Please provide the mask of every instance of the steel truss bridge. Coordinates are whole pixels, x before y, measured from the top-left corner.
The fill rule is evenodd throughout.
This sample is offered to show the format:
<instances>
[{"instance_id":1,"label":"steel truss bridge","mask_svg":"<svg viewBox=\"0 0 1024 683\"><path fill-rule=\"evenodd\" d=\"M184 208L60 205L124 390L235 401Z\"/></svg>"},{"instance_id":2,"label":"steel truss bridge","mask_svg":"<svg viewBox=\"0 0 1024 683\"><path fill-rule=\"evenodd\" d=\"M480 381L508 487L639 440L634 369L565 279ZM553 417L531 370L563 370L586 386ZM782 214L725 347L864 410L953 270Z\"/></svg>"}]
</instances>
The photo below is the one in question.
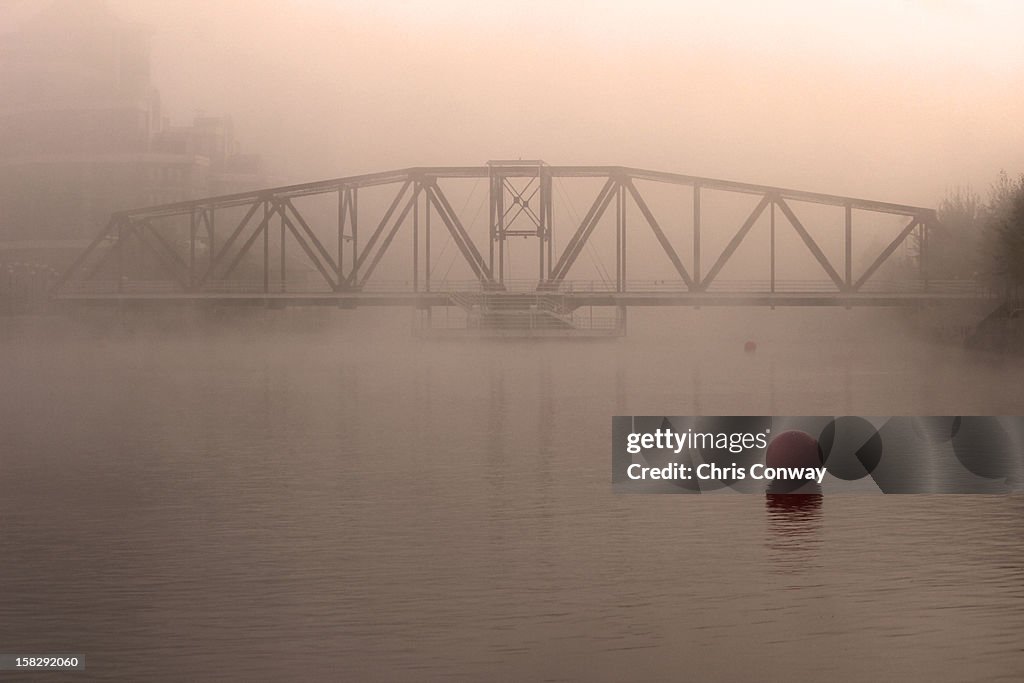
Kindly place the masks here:
<instances>
[{"instance_id":1,"label":"steel truss bridge","mask_svg":"<svg viewBox=\"0 0 1024 683\"><path fill-rule=\"evenodd\" d=\"M934 209L620 166L551 166L539 161L493 161L477 167L423 167L348 177L117 212L58 281L54 296L59 300L81 304L127 304L210 303L278 306L297 305L456 307L468 312L540 310L565 320L581 307L760 305L771 306L884 306L991 298L991 294L975 283L935 281L928 276L928 236L938 223ZM752 281L719 277L760 221L769 223L770 247L756 257L768 265L768 277ZM853 243L863 216L897 217L902 227L870 262L855 269ZM445 184L461 180L487 181L488 216L485 235L455 205ZM801 280L777 279L776 231L794 231L813 265ZM597 192L584 211L569 218L556 212L556 184L566 179L588 179ZM702 206L708 193L756 202L743 219L733 224L710 223ZM826 246L815 239L795 207L828 206L844 217ZM574 278L584 250L593 250L597 228L605 224L606 254L616 264L599 278ZM641 234L667 259L668 275L655 278L627 257L627 250ZM531 276L511 278L507 245L515 238L533 242ZM467 277L457 280L437 277L438 241L454 246ZM685 197L685 211L655 211L647 197L655 186ZM389 252L401 252L403 278L379 278L378 267ZM879 271L899 258L904 266L899 280L877 278ZM726 246L712 256L702 244L712 232ZM319 198L319 211L300 207L309 198ZM367 192L377 192L375 201L359 204ZM676 249L684 227L686 249Z\"/></svg>"}]
</instances>

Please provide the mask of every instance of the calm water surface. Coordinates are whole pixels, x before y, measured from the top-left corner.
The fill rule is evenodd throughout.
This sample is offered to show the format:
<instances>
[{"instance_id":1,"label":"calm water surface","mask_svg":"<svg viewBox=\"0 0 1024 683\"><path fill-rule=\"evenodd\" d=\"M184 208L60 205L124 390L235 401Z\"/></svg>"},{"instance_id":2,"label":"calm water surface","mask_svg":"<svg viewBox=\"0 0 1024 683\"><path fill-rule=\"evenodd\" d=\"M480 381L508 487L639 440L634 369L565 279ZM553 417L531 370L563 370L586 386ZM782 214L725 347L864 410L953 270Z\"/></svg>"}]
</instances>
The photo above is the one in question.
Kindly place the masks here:
<instances>
[{"instance_id":1,"label":"calm water surface","mask_svg":"<svg viewBox=\"0 0 1024 683\"><path fill-rule=\"evenodd\" d=\"M1024 412L1024 362L927 344L868 311L781 311L633 313L629 339L596 343L436 343L409 339L404 316L342 313L337 328L295 331L253 322L233 331L132 325L112 331L79 325L44 337L35 323L10 325L0 333L0 652L81 652L89 670L68 680L781 680L1020 680L1024 675L1024 498L1013 496L832 496L793 503L758 496L617 496L610 493L610 416L617 414L1019 414ZM744 340L759 340L757 354L742 353Z\"/></svg>"}]
</instances>

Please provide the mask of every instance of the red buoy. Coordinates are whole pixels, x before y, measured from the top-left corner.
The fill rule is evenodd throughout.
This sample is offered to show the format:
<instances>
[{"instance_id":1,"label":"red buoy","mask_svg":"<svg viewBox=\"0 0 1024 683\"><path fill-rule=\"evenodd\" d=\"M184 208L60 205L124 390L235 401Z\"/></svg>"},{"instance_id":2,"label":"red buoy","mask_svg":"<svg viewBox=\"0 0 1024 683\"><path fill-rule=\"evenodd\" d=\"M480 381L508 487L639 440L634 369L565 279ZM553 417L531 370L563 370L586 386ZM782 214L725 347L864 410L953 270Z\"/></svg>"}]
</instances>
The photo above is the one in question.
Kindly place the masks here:
<instances>
[{"instance_id":1,"label":"red buoy","mask_svg":"<svg viewBox=\"0 0 1024 683\"><path fill-rule=\"evenodd\" d=\"M745 352L750 353L757 351L757 344L752 340L748 340L744 345Z\"/></svg>"},{"instance_id":2,"label":"red buoy","mask_svg":"<svg viewBox=\"0 0 1024 683\"><path fill-rule=\"evenodd\" d=\"M821 468L823 463L822 454L817 440L805 432L794 430L790 430L777 435L767 446L765 468ZM818 483L801 479L776 478L772 479L766 491L767 494L786 494L790 493L819 494L821 490Z\"/></svg>"},{"instance_id":3,"label":"red buoy","mask_svg":"<svg viewBox=\"0 0 1024 683\"><path fill-rule=\"evenodd\" d=\"M769 468L817 468L822 466L821 452L817 440L805 432L797 430L791 430L776 435L767 446L765 466Z\"/></svg>"}]
</instances>

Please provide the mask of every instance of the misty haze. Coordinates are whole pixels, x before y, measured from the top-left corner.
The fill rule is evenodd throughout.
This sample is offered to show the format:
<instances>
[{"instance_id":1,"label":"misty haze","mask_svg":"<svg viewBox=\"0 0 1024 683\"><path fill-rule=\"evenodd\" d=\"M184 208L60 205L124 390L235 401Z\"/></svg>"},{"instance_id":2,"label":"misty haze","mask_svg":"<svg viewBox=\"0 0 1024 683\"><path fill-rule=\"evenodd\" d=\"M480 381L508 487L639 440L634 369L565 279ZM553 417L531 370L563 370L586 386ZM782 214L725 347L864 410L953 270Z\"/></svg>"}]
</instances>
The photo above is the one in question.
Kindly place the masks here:
<instances>
[{"instance_id":1,"label":"misty haze","mask_svg":"<svg viewBox=\"0 0 1024 683\"><path fill-rule=\"evenodd\" d=\"M627 495L612 487L613 416L978 416L1000 426L1024 412L1024 190L1023 9L1015 3L923 0L851 2L408 2L357 0L0 0L0 681L34 657L81 658L60 680L864 680L1014 680L1024 674L1020 466L1024 435L1000 431L1011 465L977 483L961 451L906 476L889 496L867 476L848 494L820 442L810 441L823 473L812 495L779 495L757 482L708 495ZM952 435L921 435L939 453Z\"/></svg>"}]
</instances>

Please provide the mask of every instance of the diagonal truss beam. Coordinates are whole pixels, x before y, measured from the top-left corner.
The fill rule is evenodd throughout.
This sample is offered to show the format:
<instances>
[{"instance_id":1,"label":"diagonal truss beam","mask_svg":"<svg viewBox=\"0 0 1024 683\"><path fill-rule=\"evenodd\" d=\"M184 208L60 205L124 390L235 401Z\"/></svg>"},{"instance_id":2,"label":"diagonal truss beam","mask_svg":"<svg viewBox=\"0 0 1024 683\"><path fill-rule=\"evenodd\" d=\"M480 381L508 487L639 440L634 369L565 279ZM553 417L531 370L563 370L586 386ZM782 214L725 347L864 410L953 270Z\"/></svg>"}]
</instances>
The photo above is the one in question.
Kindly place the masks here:
<instances>
[{"instance_id":1,"label":"diagonal truss beam","mask_svg":"<svg viewBox=\"0 0 1024 683\"><path fill-rule=\"evenodd\" d=\"M353 287L358 286L358 274L360 269L365 263L377 241L387 226L406 192L412 184L412 178L406 178L362 251L358 256L352 270L344 282L347 287Z\"/></svg>"},{"instance_id":2,"label":"diagonal truss beam","mask_svg":"<svg viewBox=\"0 0 1024 683\"><path fill-rule=\"evenodd\" d=\"M199 282L200 288L211 277L215 270L224 259L232 246L256 212L259 207L265 203L265 199L253 202L244 216L222 246L220 250L213 255L207 268ZM211 243L211 251L213 246Z\"/></svg>"},{"instance_id":3,"label":"diagonal truss beam","mask_svg":"<svg viewBox=\"0 0 1024 683\"><path fill-rule=\"evenodd\" d=\"M858 280L852 285L852 291L858 291L861 287L895 251L907 238L922 220L916 215L897 236L880 254L868 267Z\"/></svg>"},{"instance_id":4,"label":"diagonal truss beam","mask_svg":"<svg viewBox=\"0 0 1024 683\"><path fill-rule=\"evenodd\" d=\"M321 260L307 241L301 234L299 230L291 219L287 214L285 201L277 204L276 209L280 215L285 225L303 250L332 290L338 289L338 284L333 275L336 272L333 267L333 262L325 263ZM301 218L295 210L291 207L293 212L297 218Z\"/></svg>"},{"instance_id":5,"label":"diagonal truss beam","mask_svg":"<svg viewBox=\"0 0 1024 683\"><path fill-rule=\"evenodd\" d=\"M54 285L54 290L58 290L82 268L88 258L103 241L113 235L115 228L125 220L123 214L113 214L105 226L96 236L88 246L61 275ZM111 250L107 252L101 260L105 261ZM94 267L91 272L95 272L96 268Z\"/></svg>"},{"instance_id":6,"label":"diagonal truss beam","mask_svg":"<svg viewBox=\"0 0 1024 683\"><path fill-rule=\"evenodd\" d=\"M688 289L693 289L694 283L693 279L690 275L645 201L636 188L631 178L627 178L624 184L626 188L632 196L636 204L647 221L662 247L686 285Z\"/></svg>"},{"instance_id":7,"label":"diagonal truss beam","mask_svg":"<svg viewBox=\"0 0 1024 683\"><path fill-rule=\"evenodd\" d=\"M427 186L427 196L445 225L463 256L470 266L478 280L485 284L494 284L493 274L469 234L465 229L444 193L436 182L432 180Z\"/></svg>"},{"instance_id":8,"label":"diagonal truss beam","mask_svg":"<svg viewBox=\"0 0 1024 683\"><path fill-rule=\"evenodd\" d=\"M421 187L420 183L416 183L412 193L398 217L395 221L390 231L385 237L380 247L369 264L363 272L361 285L365 284L388 249L399 229L403 224L411 209L416 205L421 191Z\"/></svg>"},{"instance_id":9,"label":"diagonal truss beam","mask_svg":"<svg viewBox=\"0 0 1024 683\"><path fill-rule=\"evenodd\" d=\"M290 222L286 214L289 209L308 240L316 249L319 258L310 257L318 268L323 272L324 266L334 273L338 272L338 265L320 240L313 231L289 198L285 198L280 204L282 217L285 221ZM333 278L327 278L329 282L333 282Z\"/></svg>"},{"instance_id":10,"label":"diagonal truss beam","mask_svg":"<svg viewBox=\"0 0 1024 683\"><path fill-rule=\"evenodd\" d=\"M699 290L705 291L736 250L766 208L771 202L773 197L769 194L765 194L728 244L700 284Z\"/></svg>"},{"instance_id":11,"label":"diagonal truss beam","mask_svg":"<svg viewBox=\"0 0 1024 683\"><path fill-rule=\"evenodd\" d=\"M830 262L824 253L796 216L785 200L781 197L776 196L773 201L778 206L799 235L812 254L835 284L839 290L843 291L847 289L846 283Z\"/></svg>"},{"instance_id":12,"label":"diagonal truss beam","mask_svg":"<svg viewBox=\"0 0 1024 683\"><path fill-rule=\"evenodd\" d=\"M155 240L156 243L165 254L180 276L174 279L184 283L186 290L190 287L192 268L167 240L164 236L162 236L153 224L148 220L144 222L144 228L149 230ZM194 239L190 243L190 249L194 247Z\"/></svg>"},{"instance_id":13,"label":"diagonal truss beam","mask_svg":"<svg viewBox=\"0 0 1024 683\"><path fill-rule=\"evenodd\" d=\"M257 238L261 236L267 228L270 220L274 214L280 212L280 206L269 200L263 203L267 208L263 217L260 223L243 245L220 278L225 280L232 273L255 242Z\"/></svg>"},{"instance_id":14,"label":"diagonal truss beam","mask_svg":"<svg viewBox=\"0 0 1024 683\"><path fill-rule=\"evenodd\" d=\"M178 283L182 291L186 291L190 288L187 276L187 265L183 269L184 262L179 263L180 259L163 237L158 234L147 220L140 225L133 226L133 230L140 242L155 254L164 271Z\"/></svg>"},{"instance_id":15,"label":"diagonal truss beam","mask_svg":"<svg viewBox=\"0 0 1024 683\"><path fill-rule=\"evenodd\" d=\"M609 177L574 234L566 246L552 271L550 281L557 282L563 280L581 252L594 229L607 208L619 185L618 179L614 177Z\"/></svg>"}]
</instances>

